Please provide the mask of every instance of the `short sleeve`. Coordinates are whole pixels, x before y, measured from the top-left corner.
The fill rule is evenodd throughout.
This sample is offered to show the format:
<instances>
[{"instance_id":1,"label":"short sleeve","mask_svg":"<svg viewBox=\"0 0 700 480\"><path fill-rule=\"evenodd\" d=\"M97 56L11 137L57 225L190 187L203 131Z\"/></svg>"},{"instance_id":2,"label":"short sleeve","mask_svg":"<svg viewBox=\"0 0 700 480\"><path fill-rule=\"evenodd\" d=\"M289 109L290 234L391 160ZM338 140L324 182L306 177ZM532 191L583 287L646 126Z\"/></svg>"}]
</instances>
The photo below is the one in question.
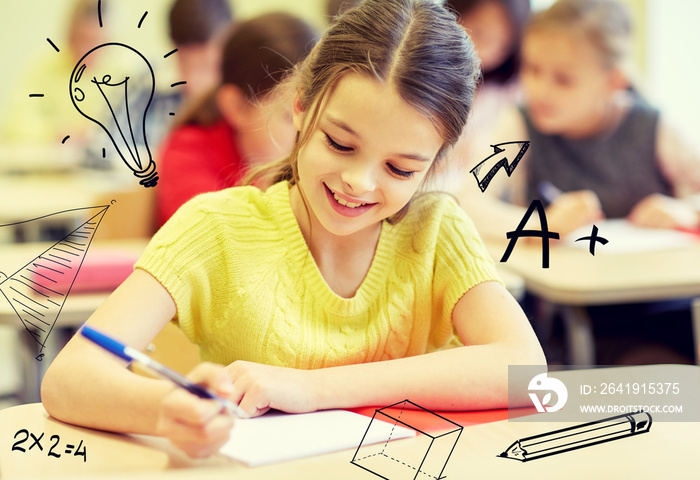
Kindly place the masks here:
<instances>
[{"instance_id":1,"label":"short sleeve","mask_svg":"<svg viewBox=\"0 0 700 480\"><path fill-rule=\"evenodd\" d=\"M194 344L199 344L203 311L207 311L213 297L226 285L214 278L221 269L217 268L217 263L224 261L218 253L222 250L219 217L207 211L210 199L216 195L220 196L222 192L197 196L181 207L152 238L144 253L135 266L151 274L170 294L176 305L177 313L174 319L185 334Z\"/></svg>"},{"instance_id":2,"label":"short sleeve","mask_svg":"<svg viewBox=\"0 0 700 480\"><path fill-rule=\"evenodd\" d=\"M442 215L438 235L435 254L435 269L433 279L433 295L436 302L441 308L441 325L452 325L452 312L457 303L465 293L478 284L488 281L495 281L503 283L498 274L494 263L487 251L478 233L474 224L461 207L451 198L442 199Z\"/></svg>"}]
</instances>

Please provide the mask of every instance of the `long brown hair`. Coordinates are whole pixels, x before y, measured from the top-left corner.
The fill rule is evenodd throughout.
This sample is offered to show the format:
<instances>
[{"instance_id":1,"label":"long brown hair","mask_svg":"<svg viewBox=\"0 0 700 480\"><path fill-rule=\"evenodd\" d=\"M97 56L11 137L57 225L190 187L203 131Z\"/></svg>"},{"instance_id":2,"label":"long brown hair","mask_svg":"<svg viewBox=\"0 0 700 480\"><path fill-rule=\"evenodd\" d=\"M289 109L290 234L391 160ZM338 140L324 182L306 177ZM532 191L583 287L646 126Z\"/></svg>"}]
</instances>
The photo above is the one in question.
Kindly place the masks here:
<instances>
[{"instance_id":1,"label":"long brown hair","mask_svg":"<svg viewBox=\"0 0 700 480\"><path fill-rule=\"evenodd\" d=\"M169 36L176 46L200 45L206 44L229 27L235 16L228 0L175 0L170 9L169 16Z\"/></svg>"},{"instance_id":2,"label":"long brown hair","mask_svg":"<svg viewBox=\"0 0 700 480\"><path fill-rule=\"evenodd\" d=\"M299 61L307 55L318 38L318 33L311 25L296 16L282 12L271 12L236 24L232 27L223 49L221 67L221 85L233 85L239 88L249 101L254 102L264 99L277 86L288 71ZM197 102L186 111L179 125L193 124L198 125L212 125L222 118L216 100L216 88Z\"/></svg>"},{"instance_id":3,"label":"long brown hair","mask_svg":"<svg viewBox=\"0 0 700 480\"><path fill-rule=\"evenodd\" d=\"M436 157L435 164L458 139L466 123L471 107L475 86L479 76L479 61L472 44L462 27L457 24L454 15L436 2L429 0L365 0L357 6L344 12L329 28L308 56L278 88L284 91L297 93L303 111L309 112L310 118L303 131L298 133L291 153L287 158L254 171L247 180L260 184L287 180L293 184L298 182L297 163L300 149L310 136L318 119L322 101L343 73L350 71L366 75L393 86L401 98L431 121L445 141ZM406 212L408 205L389 220L398 221Z\"/></svg>"},{"instance_id":4,"label":"long brown hair","mask_svg":"<svg viewBox=\"0 0 700 480\"><path fill-rule=\"evenodd\" d=\"M503 84L517 77L520 66L520 46L524 28L529 18L531 9L530 0L446 0L445 4L447 8L454 10L458 16L463 17L471 12L481 5L487 2L495 2L502 6L508 17L513 34L513 41L509 47L506 57L501 64L489 71L482 72L484 83L494 82L499 84Z\"/></svg>"}]
</instances>

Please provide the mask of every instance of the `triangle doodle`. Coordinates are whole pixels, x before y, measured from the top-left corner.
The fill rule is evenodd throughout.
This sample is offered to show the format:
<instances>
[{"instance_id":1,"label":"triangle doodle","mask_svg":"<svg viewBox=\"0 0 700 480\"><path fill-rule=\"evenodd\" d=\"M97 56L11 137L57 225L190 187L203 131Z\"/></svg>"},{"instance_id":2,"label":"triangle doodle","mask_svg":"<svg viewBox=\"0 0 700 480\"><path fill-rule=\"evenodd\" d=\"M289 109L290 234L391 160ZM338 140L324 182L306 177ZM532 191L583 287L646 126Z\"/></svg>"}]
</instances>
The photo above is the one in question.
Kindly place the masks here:
<instances>
[{"instance_id":1,"label":"triangle doodle","mask_svg":"<svg viewBox=\"0 0 700 480\"><path fill-rule=\"evenodd\" d=\"M21 268L8 277L0 276L0 292L9 303L27 331L40 346L38 361L44 357L42 351L68 296L99 225L109 205L75 210L101 209L94 215L59 241L31 260Z\"/></svg>"}]
</instances>

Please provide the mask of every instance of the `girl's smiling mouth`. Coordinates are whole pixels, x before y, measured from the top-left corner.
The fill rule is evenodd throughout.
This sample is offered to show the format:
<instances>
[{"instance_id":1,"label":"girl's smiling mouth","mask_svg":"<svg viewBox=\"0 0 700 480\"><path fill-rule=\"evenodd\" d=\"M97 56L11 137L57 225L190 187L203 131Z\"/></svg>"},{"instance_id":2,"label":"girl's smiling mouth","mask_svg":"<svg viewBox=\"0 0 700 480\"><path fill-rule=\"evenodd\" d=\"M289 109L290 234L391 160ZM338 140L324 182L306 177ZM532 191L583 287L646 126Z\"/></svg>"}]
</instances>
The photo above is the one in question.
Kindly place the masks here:
<instances>
[{"instance_id":1,"label":"girl's smiling mouth","mask_svg":"<svg viewBox=\"0 0 700 480\"><path fill-rule=\"evenodd\" d=\"M377 203L361 202L352 202L340 196L332 190L324 183L324 187L326 191L326 195L333 209L338 213L344 216L351 217L359 216L367 211Z\"/></svg>"}]
</instances>

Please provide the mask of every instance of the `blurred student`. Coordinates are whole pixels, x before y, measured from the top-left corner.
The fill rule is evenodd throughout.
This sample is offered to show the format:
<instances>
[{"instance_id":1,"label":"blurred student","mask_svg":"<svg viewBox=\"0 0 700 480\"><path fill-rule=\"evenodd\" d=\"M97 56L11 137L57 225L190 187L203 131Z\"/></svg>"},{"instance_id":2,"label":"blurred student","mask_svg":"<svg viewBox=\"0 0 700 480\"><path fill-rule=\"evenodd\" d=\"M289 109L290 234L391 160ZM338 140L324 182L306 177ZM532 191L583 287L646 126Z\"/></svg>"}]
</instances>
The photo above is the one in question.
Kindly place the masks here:
<instances>
[{"instance_id":1,"label":"blurred student","mask_svg":"<svg viewBox=\"0 0 700 480\"><path fill-rule=\"evenodd\" d=\"M76 110L68 94L68 84L75 66L81 57L94 47L105 42L108 29L106 24L104 28L99 26L97 4L94 0L76 0L69 15L64 43L59 39L51 39L60 52L55 51L46 43L46 51L32 63L22 75L12 96L6 113L1 121L0 138L3 144L26 145L58 145L66 135L70 135L70 147L76 147L86 140L88 128L92 128ZM108 14L108 10L104 5L101 11L104 20ZM44 94L39 98L29 98L29 94Z\"/></svg>"},{"instance_id":2,"label":"blurred student","mask_svg":"<svg viewBox=\"0 0 700 480\"><path fill-rule=\"evenodd\" d=\"M531 201L537 198L549 205L546 211L550 228L563 236L577 228L604 218L626 218L639 226L668 228L700 226L700 214L689 197L700 191L700 157L683 143L657 110L629 91L629 79L625 72L625 62L630 42L631 22L625 6L615 0L560 0L547 10L535 14L526 29L523 42L521 79L525 103L520 109L507 112L500 121L493 138L502 141L531 140L529 150L510 178L501 171L486 192L497 196L505 189L509 189L517 208L488 201L488 195L482 195L478 208L467 207L483 233L501 236L518 225ZM482 159L494 152L486 146ZM473 182L466 187L476 189Z\"/></svg>"},{"instance_id":3,"label":"blurred student","mask_svg":"<svg viewBox=\"0 0 700 480\"><path fill-rule=\"evenodd\" d=\"M152 81L149 75L130 79L130 91L134 96L133 105L149 105L146 120L146 128L147 140L143 137L141 129L136 129L134 141L142 145L147 144L151 152L156 152L178 118L189 105L208 93L220 83L221 54L226 36L234 21L234 16L228 0L174 0L168 15L168 33L176 52L168 57L168 61L176 62L177 66L172 72L166 71L156 72L156 89L152 91ZM98 167L102 160L93 154L92 164ZM182 83L174 88L169 88L172 83Z\"/></svg>"},{"instance_id":4,"label":"blurred student","mask_svg":"<svg viewBox=\"0 0 700 480\"><path fill-rule=\"evenodd\" d=\"M442 170L435 180L434 188L452 192L464 190L465 176L463 172L471 168L468 162L480 148L505 141L503 139L490 137L497 119L508 109L520 103L522 98L518 77L520 62L520 50L523 31L530 14L530 0L449 0L445 3L450 9L456 12L460 23L465 29L474 43L481 63L482 79L476 90L473 109L468 125L450 155L450 161L445 163ZM471 201L478 202L477 193Z\"/></svg>"},{"instance_id":5,"label":"blurred student","mask_svg":"<svg viewBox=\"0 0 700 480\"><path fill-rule=\"evenodd\" d=\"M530 14L530 0L449 0L445 3L458 14L460 23L466 30L474 44L481 62L482 82L477 88L470 126L476 126L482 131L492 127L494 122L505 108L513 106L521 100L518 78L520 63L520 50L523 31ZM490 142L489 139L475 138L474 141Z\"/></svg>"},{"instance_id":6,"label":"blurred student","mask_svg":"<svg viewBox=\"0 0 700 480\"><path fill-rule=\"evenodd\" d=\"M182 125L174 130L164 142L158 163L160 176L157 192L157 220L161 225L186 201L200 193L219 190L236 185L251 167L277 159L289 153L295 133L290 111L280 112L270 108L273 98L267 95L290 68L310 51L317 37L317 32L303 20L285 13L270 13L241 23L235 26L224 48L221 70L221 84L189 112L183 114Z\"/></svg>"},{"instance_id":7,"label":"blurred student","mask_svg":"<svg viewBox=\"0 0 700 480\"><path fill-rule=\"evenodd\" d=\"M169 34L172 41L177 50L176 59L178 63L180 81L187 81L183 88L184 98L192 99L205 94L220 83L221 75L220 68L222 51L226 36L234 19L234 15L228 0L175 0L169 13Z\"/></svg>"},{"instance_id":8,"label":"blurred student","mask_svg":"<svg viewBox=\"0 0 700 480\"><path fill-rule=\"evenodd\" d=\"M638 226L664 228L695 228L700 226L700 212L691 200L700 190L700 157L683 143L658 111L630 90L625 65L631 34L631 20L624 5L614 0L560 0L547 10L535 14L526 29L523 41L521 81L525 100L523 107L505 114L497 138L501 141L531 140L529 150L510 178L501 170L484 195L480 193L476 202L462 204L476 221L482 235L495 235L500 239L519 224L532 200L539 199L545 205L549 231L556 231L563 237L577 228L608 218L625 218ZM689 301L680 300L588 308L602 346L613 341L614 348L599 348L599 363L627 362L632 355L641 363L681 363L677 351L688 356L692 353L688 335L678 330L690 325ZM510 190L514 205L491 200L500 190ZM677 327L659 329L662 324ZM647 353L638 356L640 347Z\"/></svg>"}]
</instances>

